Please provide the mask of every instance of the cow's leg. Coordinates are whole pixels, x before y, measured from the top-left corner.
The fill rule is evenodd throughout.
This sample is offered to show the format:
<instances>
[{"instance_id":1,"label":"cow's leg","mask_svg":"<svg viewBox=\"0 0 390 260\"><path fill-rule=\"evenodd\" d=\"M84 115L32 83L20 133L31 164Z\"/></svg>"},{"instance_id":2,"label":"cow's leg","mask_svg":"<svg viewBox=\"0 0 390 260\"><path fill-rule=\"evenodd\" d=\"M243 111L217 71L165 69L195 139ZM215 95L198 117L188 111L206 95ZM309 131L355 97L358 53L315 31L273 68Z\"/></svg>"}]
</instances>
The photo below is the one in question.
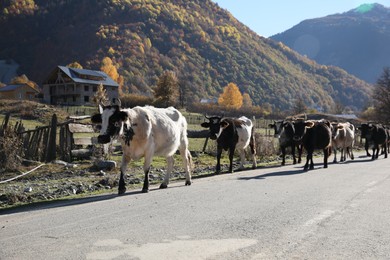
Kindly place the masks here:
<instances>
[{"instance_id":1,"label":"cow's leg","mask_svg":"<svg viewBox=\"0 0 390 260\"><path fill-rule=\"evenodd\" d=\"M368 156L372 156L371 155L369 152L369 143L366 138L365 145L366 155Z\"/></svg>"},{"instance_id":2,"label":"cow's leg","mask_svg":"<svg viewBox=\"0 0 390 260\"><path fill-rule=\"evenodd\" d=\"M298 157L298 163L301 163L301 161L303 146L298 144L297 143Z\"/></svg>"},{"instance_id":3,"label":"cow's leg","mask_svg":"<svg viewBox=\"0 0 390 260\"><path fill-rule=\"evenodd\" d=\"M256 153L256 144L254 134L252 129L252 134L250 142L250 148L252 159L252 167L253 169L257 168Z\"/></svg>"},{"instance_id":4,"label":"cow's leg","mask_svg":"<svg viewBox=\"0 0 390 260\"><path fill-rule=\"evenodd\" d=\"M186 148L181 148L180 151L183 163L183 166L185 170L185 179L186 177L185 185L191 185L191 173L192 157L190 151Z\"/></svg>"},{"instance_id":5,"label":"cow's leg","mask_svg":"<svg viewBox=\"0 0 390 260\"><path fill-rule=\"evenodd\" d=\"M219 174L221 170L220 162L222 151L222 147L217 147L217 161L216 170L216 174Z\"/></svg>"},{"instance_id":6,"label":"cow's leg","mask_svg":"<svg viewBox=\"0 0 390 260\"><path fill-rule=\"evenodd\" d=\"M385 158L389 157L388 156L387 149L387 143L384 144Z\"/></svg>"},{"instance_id":7,"label":"cow's leg","mask_svg":"<svg viewBox=\"0 0 390 260\"><path fill-rule=\"evenodd\" d=\"M120 177L118 189L118 195L121 195L125 193L126 191L125 175L127 170L128 163L130 162L131 158L128 156L123 155L120 169L121 173L120 172Z\"/></svg>"},{"instance_id":8,"label":"cow's leg","mask_svg":"<svg viewBox=\"0 0 390 260\"><path fill-rule=\"evenodd\" d=\"M285 146L281 146L282 157L282 161L281 165L284 166L285 164L285 158L286 150Z\"/></svg>"},{"instance_id":9,"label":"cow's leg","mask_svg":"<svg viewBox=\"0 0 390 260\"><path fill-rule=\"evenodd\" d=\"M165 175L163 183L160 185L160 189L163 189L168 187L170 175L173 170L174 162L174 160L173 156L168 156L167 158L166 156L167 164L167 171Z\"/></svg>"},{"instance_id":10,"label":"cow's leg","mask_svg":"<svg viewBox=\"0 0 390 260\"><path fill-rule=\"evenodd\" d=\"M307 151L306 162L304 166L304 170L307 171L309 167L309 162L311 158L311 155L310 151Z\"/></svg>"},{"instance_id":11,"label":"cow's leg","mask_svg":"<svg viewBox=\"0 0 390 260\"><path fill-rule=\"evenodd\" d=\"M324 156L324 168L328 168L328 163L329 149L332 149L328 147L323 150Z\"/></svg>"},{"instance_id":12,"label":"cow's leg","mask_svg":"<svg viewBox=\"0 0 390 260\"><path fill-rule=\"evenodd\" d=\"M244 169L244 165L246 158L245 154L245 150L242 148L239 149L240 157L240 164L239 169ZM229 154L229 160L230 158L230 152Z\"/></svg>"},{"instance_id":13,"label":"cow's leg","mask_svg":"<svg viewBox=\"0 0 390 260\"><path fill-rule=\"evenodd\" d=\"M232 173L233 173L233 161L234 153L235 149L234 148L230 148L229 151L229 172Z\"/></svg>"},{"instance_id":14,"label":"cow's leg","mask_svg":"<svg viewBox=\"0 0 390 260\"><path fill-rule=\"evenodd\" d=\"M144 182L142 190L143 193L145 193L149 192L149 175L152 159L152 155L148 154L150 155L146 154L144 160L144 164L143 168L145 176L144 177Z\"/></svg>"},{"instance_id":15,"label":"cow's leg","mask_svg":"<svg viewBox=\"0 0 390 260\"><path fill-rule=\"evenodd\" d=\"M334 158L333 163L337 163L337 148L333 148L334 154Z\"/></svg>"},{"instance_id":16,"label":"cow's leg","mask_svg":"<svg viewBox=\"0 0 390 260\"><path fill-rule=\"evenodd\" d=\"M293 164L296 164L297 163L296 159L295 150L295 144L293 144L291 145L291 149L293 160Z\"/></svg>"}]
</instances>

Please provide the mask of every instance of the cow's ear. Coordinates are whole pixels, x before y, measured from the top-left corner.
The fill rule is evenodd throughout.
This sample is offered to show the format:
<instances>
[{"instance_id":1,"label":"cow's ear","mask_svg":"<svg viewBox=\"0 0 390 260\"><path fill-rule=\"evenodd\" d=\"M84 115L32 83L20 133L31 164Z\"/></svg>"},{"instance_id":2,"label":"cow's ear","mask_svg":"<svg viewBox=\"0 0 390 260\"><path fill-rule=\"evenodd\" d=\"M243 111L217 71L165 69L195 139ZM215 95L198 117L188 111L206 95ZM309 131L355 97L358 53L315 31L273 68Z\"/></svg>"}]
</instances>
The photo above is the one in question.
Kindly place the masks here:
<instances>
[{"instance_id":1,"label":"cow's ear","mask_svg":"<svg viewBox=\"0 0 390 260\"><path fill-rule=\"evenodd\" d=\"M275 126L275 124L270 124L269 123L268 128L274 128Z\"/></svg>"},{"instance_id":2,"label":"cow's ear","mask_svg":"<svg viewBox=\"0 0 390 260\"><path fill-rule=\"evenodd\" d=\"M315 123L312 121L307 121L306 123L305 121L305 126L308 128L312 128L313 127Z\"/></svg>"},{"instance_id":3,"label":"cow's ear","mask_svg":"<svg viewBox=\"0 0 390 260\"><path fill-rule=\"evenodd\" d=\"M210 127L210 123L208 122L204 122L200 125L205 128L209 128Z\"/></svg>"},{"instance_id":4,"label":"cow's ear","mask_svg":"<svg viewBox=\"0 0 390 260\"><path fill-rule=\"evenodd\" d=\"M220 124L220 125L222 128L226 128L229 124L228 122L224 121L223 120Z\"/></svg>"},{"instance_id":5,"label":"cow's ear","mask_svg":"<svg viewBox=\"0 0 390 260\"><path fill-rule=\"evenodd\" d=\"M128 116L126 112L120 111L119 114L119 119L122 121L126 121L128 118Z\"/></svg>"},{"instance_id":6,"label":"cow's ear","mask_svg":"<svg viewBox=\"0 0 390 260\"><path fill-rule=\"evenodd\" d=\"M96 114L91 117L91 122L97 124L102 123L102 118L101 114Z\"/></svg>"}]
</instances>

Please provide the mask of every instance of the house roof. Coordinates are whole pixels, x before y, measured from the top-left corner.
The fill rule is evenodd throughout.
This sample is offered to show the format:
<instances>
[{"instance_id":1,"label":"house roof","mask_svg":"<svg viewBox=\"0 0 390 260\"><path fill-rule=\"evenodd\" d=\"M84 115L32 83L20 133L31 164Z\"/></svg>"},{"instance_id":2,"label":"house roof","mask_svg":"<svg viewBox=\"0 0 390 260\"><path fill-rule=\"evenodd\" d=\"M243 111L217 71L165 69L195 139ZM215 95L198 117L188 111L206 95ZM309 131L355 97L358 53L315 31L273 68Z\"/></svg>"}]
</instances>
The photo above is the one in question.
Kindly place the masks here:
<instances>
[{"instance_id":1,"label":"house roof","mask_svg":"<svg viewBox=\"0 0 390 260\"><path fill-rule=\"evenodd\" d=\"M105 73L101 71L97 71L84 69L71 68L63 66L58 66L58 68L68 76L75 82L80 83L94 84L99 85L97 84L102 84L106 86L110 86L119 87L119 85Z\"/></svg>"},{"instance_id":2,"label":"house roof","mask_svg":"<svg viewBox=\"0 0 390 260\"><path fill-rule=\"evenodd\" d=\"M39 91L31 87L26 84L17 84L15 85L7 85L3 87L0 88L0 92L2 92L13 91L19 88L26 86L30 88L36 92L40 92Z\"/></svg>"}]
</instances>

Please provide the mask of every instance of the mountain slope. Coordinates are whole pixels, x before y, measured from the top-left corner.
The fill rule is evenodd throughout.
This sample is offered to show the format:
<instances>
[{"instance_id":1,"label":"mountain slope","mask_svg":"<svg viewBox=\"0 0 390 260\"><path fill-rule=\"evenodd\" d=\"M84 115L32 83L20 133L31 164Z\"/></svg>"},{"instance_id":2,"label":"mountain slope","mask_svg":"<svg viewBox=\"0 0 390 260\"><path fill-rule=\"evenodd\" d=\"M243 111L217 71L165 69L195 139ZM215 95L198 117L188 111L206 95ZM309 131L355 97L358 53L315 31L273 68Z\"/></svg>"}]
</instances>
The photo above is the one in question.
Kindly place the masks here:
<instances>
[{"instance_id":1,"label":"mountain slope","mask_svg":"<svg viewBox=\"0 0 390 260\"><path fill-rule=\"evenodd\" d=\"M383 71L383 67L390 65L390 9L378 4L365 4L353 10L341 14L337 14L315 19L306 20L286 31L271 37L273 39L282 42L291 48L321 64L338 66L344 69L348 72L368 82L374 83Z\"/></svg>"},{"instance_id":2,"label":"mountain slope","mask_svg":"<svg viewBox=\"0 0 390 260\"><path fill-rule=\"evenodd\" d=\"M254 104L262 106L267 103L276 109L288 110L292 107L296 99L301 98L306 101L308 106L327 111L331 110L336 101L360 110L370 97L371 86L336 67L319 65L312 61L299 55L287 47L272 40L260 37L237 20L229 13L208 0L187 1L183 0L108 0L104 1L84 0L77 1L61 0L28 0L35 3L15 12L9 12L11 1L6 0L0 6L4 14L0 20L0 59L12 59L21 65L20 72L25 73L34 81L42 82L53 67L77 61L86 68L99 69L102 59L107 56L111 58L125 80L125 86L129 91L150 95L158 77L167 69L176 71L188 102L198 101L204 97L214 97L222 93L222 88L230 82L237 84L241 91L250 94Z\"/></svg>"}]
</instances>

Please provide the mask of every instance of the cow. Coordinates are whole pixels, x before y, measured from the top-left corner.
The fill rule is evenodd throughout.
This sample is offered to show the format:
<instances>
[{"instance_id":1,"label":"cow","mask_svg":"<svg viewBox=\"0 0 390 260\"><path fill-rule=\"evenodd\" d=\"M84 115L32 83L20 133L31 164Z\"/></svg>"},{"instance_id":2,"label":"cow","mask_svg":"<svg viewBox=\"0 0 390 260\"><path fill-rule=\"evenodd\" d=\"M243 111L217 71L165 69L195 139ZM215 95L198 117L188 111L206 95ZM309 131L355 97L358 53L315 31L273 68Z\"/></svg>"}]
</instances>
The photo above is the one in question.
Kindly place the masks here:
<instances>
[{"instance_id":1,"label":"cow","mask_svg":"<svg viewBox=\"0 0 390 260\"><path fill-rule=\"evenodd\" d=\"M205 116L210 122L203 122L201 126L209 129L209 138L217 141L217 157L216 174L220 173L221 169L220 164L221 155L223 150L228 150L230 163L229 166L229 172L233 173L233 158L235 149L239 149L241 162L239 168L243 170L245 159L245 150L249 144L252 157L252 167L253 169L257 167L256 156L256 152L254 130L253 124L251 120L244 116L237 118L230 118L217 116L209 117Z\"/></svg>"},{"instance_id":2,"label":"cow","mask_svg":"<svg viewBox=\"0 0 390 260\"><path fill-rule=\"evenodd\" d=\"M279 139L279 144L282 154L282 161L281 166L285 165L285 161L286 149L287 147L291 147L291 151L293 159L293 164L297 163L295 152L295 148L297 148L298 152L298 163L301 163L302 146L301 142L297 142L293 140L295 130L294 125L292 121L280 120L282 121L274 121L273 123L268 125L268 126L274 130L274 137Z\"/></svg>"},{"instance_id":3,"label":"cow","mask_svg":"<svg viewBox=\"0 0 390 260\"><path fill-rule=\"evenodd\" d=\"M386 130L383 126L379 124L367 123L363 123L360 127L362 137L364 136L366 140L366 144L365 146L367 153L370 146L372 149L372 160L378 159L379 155L380 145L383 149L385 159L386 158L387 158L388 151L387 153L388 138L389 138L388 134Z\"/></svg>"},{"instance_id":4,"label":"cow","mask_svg":"<svg viewBox=\"0 0 390 260\"><path fill-rule=\"evenodd\" d=\"M368 131L368 123L364 123L362 124L356 128L356 129L360 131L361 140L364 139L365 139L365 145L364 145L366 153L366 156L372 156L369 151L369 143L366 136Z\"/></svg>"},{"instance_id":5,"label":"cow","mask_svg":"<svg viewBox=\"0 0 390 260\"><path fill-rule=\"evenodd\" d=\"M306 163L303 170L314 169L313 156L314 150L318 149L322 149L324 154L324 168L328 168L328 157L331 151L331 140L332 136L331 129L331 125L329 121L325 120L321 120L317 121L295 121L294 124L295 129L294 138L295 141L302 141L303 146L307 153L307 158ZM310 168L309 167L309 161L310 163Z\"/></svg>"},{"instance_id":6,"label":"cow","mask_svg":"<svg viewBox=\"0 0 390 260\"><path fill-rule=\"evenodd\" d=\"M332 146L334 153L334 158L333 162L336 163L337 161L337 150L340 149L341 157L340 155L340 160L341 162L346 161L347 154L352 160L354 159L353 150L352 150L354 145L355 139L355 129L354 125L348 122L344 123L338 123L334 122L333 124L332 122Z\"/></svg>"},{"instance_id":7,"label":"cow","mask_svg":"<svg viewBox=\"0 0 390 260\"><path fill-rule=\"evenodd\" d=\"M179 149L182 158L185 171L185 185L191 185L191 166L192 158L188 149L187 124L185 117L179 111L172 107L164 108L157 108L150 106L121 109L119 101L118 104L114 104L106 106L99 105L100 113L92 116L91 121L94 123L101 124L101 130L98 138L98 142L103 144L111 142L115 138L119 138L122 146L123 153L120 171L120 176L118 194L120 195L126 193L125 180L125 175L127 166L131 159L137 160L144 157L144 163L143 168L145 176L142 191L145 193L149 191L149 172L153 156L157 155L166 157L167 163L167 172L159 189L167 188L169 183L169 176L173 169L174 162L173 155Z\"/></svg>"}]
</instances>

